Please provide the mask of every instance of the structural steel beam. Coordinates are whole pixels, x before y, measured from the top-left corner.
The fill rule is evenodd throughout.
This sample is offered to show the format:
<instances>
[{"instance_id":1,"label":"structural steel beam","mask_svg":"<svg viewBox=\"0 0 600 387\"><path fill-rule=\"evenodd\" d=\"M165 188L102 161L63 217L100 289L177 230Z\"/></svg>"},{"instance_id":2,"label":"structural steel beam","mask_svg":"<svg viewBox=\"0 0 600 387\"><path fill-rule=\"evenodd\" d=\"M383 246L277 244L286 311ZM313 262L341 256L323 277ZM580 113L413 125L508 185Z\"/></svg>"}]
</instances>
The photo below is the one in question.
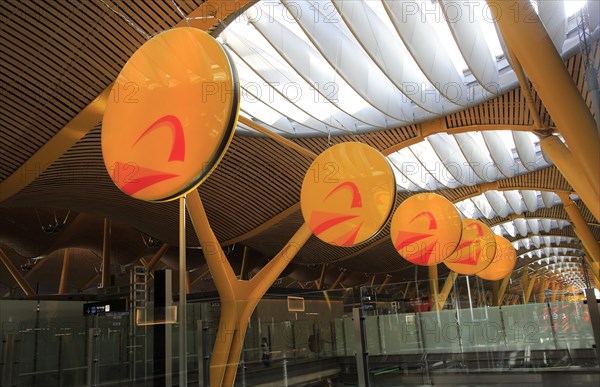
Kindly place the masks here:
<instances>
[{"instance_id":1,"label":"structural steel beam","mask_svg":"<svg viewBox=\"0 0 600 387\"><path fill-rule=\"evenodd\" d=\"M437 265L428 266L429 287L430 297L433 300L434 304L438 303L439 288L438 277L438 270Z\"/></svg>"},{"instance_id":2,"label":"structural steel beam","mask_svg":"<svg viewBox=\"0 0 600 387\"><path fill-rule=\"evenodd\" d=\"M320 276L316 283L317 287L317 290L321 290L323 287L323 285L325 277L326 268L326 264L322 264Z\"/></svg>"},{"instance_id":3,"label":"structural steel beam","mask_svg":"<svg viewBox=\"0 0 600 387\"><path fill-rule=\"evenodd\" d=\"M239 117L239 121L260 133L274 140L282 145L290 148L296 151L306 157L310 159L314 159L318 156L313 152L284 137L281 136L265 128L251 120L241 115Z\"/></svg>"},{"instance_id":4,"label":"structural steel beam","mask_svg":"<svg viewBox=\"0 0 600 387\"><path fill-rule=\"evenodd\" d=\"M209 224L207 216L199 194L196 189L187 194L187 205L190 216L221 300L221 315L217 334L211 358L210 377L210 383L211 387L224 386L234 386L236 374L249 319L260 299L310 237L312 233L307 224L303 224L276 256L272 259L254 276L248 281L238 280Z\"/></svg>"},{"instance_id":5,"label":"structural steel beam","mask_svg":"<svg viewBox=\"0 0 600 387\"><path fill-rule=\"evenodd\" d=\"M536 273L534 273L530 279L529 277L527 289L525 293L524 304L528 304L535 284L538 274Z\"/></svg>"},{"instance_id":6,"label":"structural steel beam","mask_svg":"<svg viewBox=\"0 0 600 387\"><path fill-rule=\"evenodd\" d=\"M61 275L59 285L58 294L62 294L61 295L65 293L68 280L69 263L70 257L70 252L68 248L65 248L64 252L62 269L61 271Z\"/></svg>"},{"instance_id":7,"label":"structural steel beam","mask_svg":"<svg viewBox=\"0 0 600 387\"><path fill-rule=\"evenodd\" d=\"M346 272L345 270L341 270L333 284L329 287L329 290L333 290L333 289L337 288L337 287L343 279L346 274Z\"/></svg>"},{"instance_id":8,"label":"structural steel beam","mask_svg":"<svg viewBox=\"0 0 600 387\"><path fill-rule=\"evenodd\" d=\"M507 48L513 52L532 82L533 85L577 162L572 168L585 175L592 186L597 198L600 192L600 159L598 155L600 140L594 118L562 60L538 15L531 11L531 3L527 0L487 0L493 15Z\"/></svg>"},{"instance_id":9,"label":"structural steel beam","mask_svg":"<svg viewBox=\"0 0 600 387\"><path fill-rule=\"evenodd\" d=\"M25 294L25 295L30 296L35 294L35 291L33 289L22 275L19 270L15 267L8 257L7 257L2 249L0 249L0 259L12 276L13 278L21 288Z\"/></svg>"},{"instance_id":10,"label":"structural steel beam","mask_svg":"<svg viewBox=\"0 0 600 387\"><path fill-rule=\"evenodd\" d=\"M497 305L500 306L502 305L506 290L510 282L512 273L509 273L502 281L498 294L498 298L496 301Z\"/></svg>"},{"instance_id":11,"label":"structural steel beam","mask_svg":"<svg viewBox=\"0 0 600 387\"><path fill-rule=\"evenodd\" d=\"M378 294L382 293L384 289L385 289L392 277L392 276L388 274L388 275L385 276L384 280L380 286L377 291L377 295Z\"/></svg>"},{"instance_id":12,"label":"structural steel beam","mask_svg":"<svg viewBox=\"0 0 600 387\"><path fill-rule=\"evenodd\" d=\"M110 261L111 238L111 221L105 217L104 221L103 238L103 244L102 267L102 274L101 278L102 288L110 287L111 259Z\"/></svg>"},{"instance_id":13,"label":"structural steel beam","mask_svg":"<svg viewBox=\"0 0 600 387\"><path fill-rule=\"evenodd\" d=\"M455 281L458 275L456 272L450 271L450 272L443 286L436 306L438 311L442 310L446 302L448 296L453 287Z\"/></svg>"},{"instance_id":14,"label":"structural steel beam","mask_svg":"<svg viewBox=\"0 0 600 387\"><path fill-rule=\"evenodd\" d=\"M241 280L245 280L247 275L247 257L249 253L249 250L247 246L244 246L244 248L243 253L239 279Z\"/></svg>"},{"instance_id":15,"label":"structural steel beam","mask_svg":"<svg viewBox=\"0 0 600 387\"><path fill-rule=\"evenodd\" d=\"M161 246L155 253L147 264L143 263L148 273L152 272L157 263L158 263L166 251L168 250L169 246L167 243L163 243Z\"/></svg>"},{"instance_id":16,"label":"structural steel beam","mask_svg":"<svg viewBox=\"0 0 600 387\"><path fill-rule=\"evenodd\" d=\"M594 262L600 262L600 245L596 239L589 226L581 214L580 210L578 208L567 193L557 193L562 202L565 209L570 218L576 234L589 254L589 255Z\"/></svg>"},{"instance_id":17,"label":"structural steel beam","mask_svg":"<svg viewBox=\"0 0 600 387\"><path fill-rule=\"evenodd\" d=\"M540 145L575 191L590 210L596 219L600 221L600 201L597 193L593 191L593 186L585 179L577 168L572 168L577 164L571 151L567 149L560 139L555 136L549 136L542 139Z\"/></svg>"}]
</instances>

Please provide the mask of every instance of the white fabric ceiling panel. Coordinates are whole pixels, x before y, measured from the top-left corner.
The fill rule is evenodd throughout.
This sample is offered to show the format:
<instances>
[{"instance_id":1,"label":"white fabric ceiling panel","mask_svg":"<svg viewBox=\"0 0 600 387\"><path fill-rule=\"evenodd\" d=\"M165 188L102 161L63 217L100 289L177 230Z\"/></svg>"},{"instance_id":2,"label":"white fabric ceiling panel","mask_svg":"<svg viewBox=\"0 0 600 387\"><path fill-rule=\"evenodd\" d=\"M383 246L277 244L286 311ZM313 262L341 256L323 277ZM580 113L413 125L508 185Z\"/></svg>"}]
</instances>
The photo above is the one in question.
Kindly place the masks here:
<instances>
[{"instance_id":1,"label":"white fabric ceiling panel","mask_svg":"<svg viewBox=\"0 0 600 387\"><path fill-rule=\"evenodd\" d=\"M324 6L316 6L311 1L296 2L282 1L284 5L293 4L290 12L322 55L355 90L360 95L373 106L386 115L401 122L413 122L413 111L408 99L398 90L372 61L356 41L341 30L346 25L336 22L328 24L327 20L337 20L341 19L332 5L330 14L326 15L320 11ZM314 22L315 18L322 22Z\"/></svg>"},{"instance_id":2,"label":"white fabric ceiling panel","mask_svg":"<svg viewBox=\"0 0 600 387\"><path fill-rule=\"evenodd\" d=\"M383 7L380 2L366 2L351 0L339 0L333 2L348 27L359 40L360 44L373 60L388 76L392 83L418 106L432 113L440 114L457 108L457 105L453 104L442 97L438 91L434 88L413 59L403 43L396 33L387 16L381 19L373 9L379 6L384 13Z\"/></svg>"},{"instance_id":3,"label":"white fabric ceiling panel","mask_svg":"<svg viewBox=\"0 0 600 387\"><path fill-rule=\"evenodd\" d=\"M452 62L451 58L444 46L436 42L435 38L437 34L432 25L427 20L427 14L422 12L420 5L427 6L427 2L396 1L384 0L384 5L400 37L432 84L449 100L456 104L463 106L468 106L468 91L462 75L458 73ZM445 21L438 18L438 22L445 23Z\"/></svg>"},{"instance_id":4,"label":"white fabric ceiling panel","mask_svg":"<svg viewBox=\"0 0 600 387\"><path fill-rule=\"evenodd\" d=\"M488 91L493 94L499 92L499 84L498 71L495 58L489 47L479 20L482 15L482 9L473 12L474 1L441 0L443 12L446 20L463 57L471 72L480 84Z\"/></svg>"}]
</instances>

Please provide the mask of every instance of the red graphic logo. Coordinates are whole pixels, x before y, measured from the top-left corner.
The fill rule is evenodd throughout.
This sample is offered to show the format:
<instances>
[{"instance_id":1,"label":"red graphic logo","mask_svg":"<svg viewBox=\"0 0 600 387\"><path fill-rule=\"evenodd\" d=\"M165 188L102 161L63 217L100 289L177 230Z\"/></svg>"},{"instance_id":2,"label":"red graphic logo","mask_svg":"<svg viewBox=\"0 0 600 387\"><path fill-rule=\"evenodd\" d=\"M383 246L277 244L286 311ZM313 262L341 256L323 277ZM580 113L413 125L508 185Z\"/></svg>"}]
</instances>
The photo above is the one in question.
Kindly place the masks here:
<instances>
[{"instance_id":1,"label":"red graphic logo","mask_svg":"<svg viewBox=\"0 0 600 387\"><path fill-rule=\"evenodd\" d=\"M310 226L314 234L318 236L329 229L342 223L359 217L359 215L343 214L320 211L314 211L311 213ZM334 194L343 190L349 190L351 194L350 208L363 208L360 192L356 184L350 181L346 181L338 185L327 194L322 203L327 202ZM363 223L361 222L347 233L343 234L332 243L339 246L348 246L353 245Z\"/></svg>"},{"instance_id":2,"label":"red graphic logo","mask_svg":"<svg viewBox=\"0 0 600 387\"><path fill-rule=\"evenodd\" d=\"M396 250L400 252L400 250L406 248L406 247L423 239L433 236L435 233L420 233L405 231L400 231L396 239L397 243L395 245ZM410 258L412 262L419 265L426 265L429 261L430 257L435 246L435 242L431 242L419 255ZM413 223L417 218L426 217L429 221L428 230L437 230L437 223L433 214L428 211L422 211L410 220L409 224Z\"/></svg>"},{"instance_id":3,"label":"red graphic logo","mask_svg":"<svg viewBox=\"0 0 600 387\"><path fill-rule=\"evenodd\" d=\"M467 251L466 256L456 261L451 262L474 266L477 265L480 258L482 249L478 238L484 237L484 231L482 226L478 223L474 222L465 227L465 230L475 228L476 230L476 238L471 238L460 243L456 250L456 255L465 255L460 253L464 249L470 248L473 244L477 243L476 247L472 254Z\"/></svg>"},{"instance_id":4,"label":"red graphic logo","mask_svg":"<svg viewBox=\"0 0 600 387\"><path fill-rule=\"evenodd\" d=\"M116 162L114 168L114 172L113 181L119 182L119 177L126 176L131 177L123 179L120 185L121 190L129 195L133 195L143 189L166 180L180 176L177 174L169 173L126 163L120 162ZM171 151L169 155L168 162L185 160L185 137L183 127L179 119L173 115L165 115L154 122L143 132L131 146L131 148L135 147L144 138L160 128L166 128L170 129L172 141Z\"/></svg>"}]
</instances>

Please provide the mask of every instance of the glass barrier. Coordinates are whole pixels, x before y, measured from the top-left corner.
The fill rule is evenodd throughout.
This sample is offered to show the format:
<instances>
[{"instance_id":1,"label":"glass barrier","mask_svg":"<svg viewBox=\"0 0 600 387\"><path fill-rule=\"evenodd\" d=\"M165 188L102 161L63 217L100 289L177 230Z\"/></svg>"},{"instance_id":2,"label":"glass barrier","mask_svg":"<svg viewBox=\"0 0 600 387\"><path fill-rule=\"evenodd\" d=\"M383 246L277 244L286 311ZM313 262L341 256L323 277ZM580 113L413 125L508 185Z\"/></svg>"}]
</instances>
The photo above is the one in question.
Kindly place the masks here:
<instances>
[{"instance_id":1,"label":"glass barrier","mask_svg":"<svg viewBox=\"0 0 600 387\"><path fill-rule=\"evenodd\" d=\"M416 376L420 384L430 384L437 375L462 375L486 372L503 373L512 369L536 374L543 369L566 371L571 370L598 369L593 330L587 305L578 297L554 297L548 294L546 302L524 304L522 295L513 295L509 305L495 306L489 283L459 276L445 300L429 296L429 280L353 290L318 291L267 297L260 301L249 322L238 370L238 384L244 386L268 383L283 385L330 378L352 375L355 381L358 364L356 322L352 317L353 308L362 307L364 317L362 321L370 374L375 385L394 378ZM63 386L109 385L114 386L144 386L152 383L154 368L154 335L157 325L136 324L129 312L83 316L83 301L46 301L0 300L0 385ZM161 326L170 329L173 384L177 385L179 361L179 329L187 329L187 354L188 384L194 386L207 385L210 355L217 337L220 309L218 300L187 304L187 321L183 328L178 322Z\"/></svg>"}]
</instances>

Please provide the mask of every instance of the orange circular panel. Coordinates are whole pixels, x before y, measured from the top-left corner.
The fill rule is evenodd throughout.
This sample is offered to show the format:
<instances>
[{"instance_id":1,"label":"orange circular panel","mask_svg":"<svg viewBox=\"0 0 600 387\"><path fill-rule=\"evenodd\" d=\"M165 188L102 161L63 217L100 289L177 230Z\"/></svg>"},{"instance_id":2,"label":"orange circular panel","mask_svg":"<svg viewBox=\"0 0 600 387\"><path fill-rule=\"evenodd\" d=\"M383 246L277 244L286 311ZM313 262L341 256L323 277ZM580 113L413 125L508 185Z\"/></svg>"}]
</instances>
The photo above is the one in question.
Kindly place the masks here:
<instances>
[{"instance_id":1,"label":"orange circular panel","mask_svg":"<svg viewBox=\"0 0 600 387\"><path fill-rule=\"evenodd\" d=\"M496 250L494 258L489 266L477 274L480 278L493 281L502 279L511 273L516 263L516 251L510 242L505 238L495 234Z\"/></svg>"},{"instance_id":2,"label":"orange circular panel","mask_svg":"<svg viewBox=\"0 0 600 387\"><path fill-rule=\"evenodd\" d=\"M444 260L454 252L460 240L462 232L462 226L460 214L452 203L440 195L429 193L422 193L410 197L400 204L392 218L391 227L391 236L394 246L400 255L407 260L417 265L430 266L436 265Z\"/></svg>"},{"instance_id":3,"label":"orange circular panel","mask_svg":"<svg viewBox=\"0 0 600 387\"><path fill-rule=\"evenodd\" d=\"M326 150L314 160L303 181L301 192L301 209L305 220L316 237L329 244L347 247L362 243L377 234L390 216L395 200L396 186L393 171L384 156L376 150L362 143L349 142L336 145Z\"/></svg>"},{"instance_id":4,"label":"orange circular panel","mask_svg":"<svg viewBox=\"0 0 600 387\"><path fill-rule=\"evenodd\" d=\"M101 140L104 162L114 183L127 195L146 201L164 201L174 199L197 187L214 169L226 151L233 136L239 110L239 84L235 70L223 47L207 33L193 28L176 28L161 33L147 42L133 54L120 73L112 89L103 119Z\"/></svg>"},{"instance_id":5,"label":"orange circular panel","mask_svg":"<svg viewBox=\"0 0 600 387\"><path fill-rule=\"evenodd\" d=\"M455 252L443 262L447 267L458 274L469 275L476 274L489 266L494 258L496 247L495 236L488 226L477 220L471 219L462 219L463 229L463 233L459 244Z\"/></svg>"}]
</instances>

